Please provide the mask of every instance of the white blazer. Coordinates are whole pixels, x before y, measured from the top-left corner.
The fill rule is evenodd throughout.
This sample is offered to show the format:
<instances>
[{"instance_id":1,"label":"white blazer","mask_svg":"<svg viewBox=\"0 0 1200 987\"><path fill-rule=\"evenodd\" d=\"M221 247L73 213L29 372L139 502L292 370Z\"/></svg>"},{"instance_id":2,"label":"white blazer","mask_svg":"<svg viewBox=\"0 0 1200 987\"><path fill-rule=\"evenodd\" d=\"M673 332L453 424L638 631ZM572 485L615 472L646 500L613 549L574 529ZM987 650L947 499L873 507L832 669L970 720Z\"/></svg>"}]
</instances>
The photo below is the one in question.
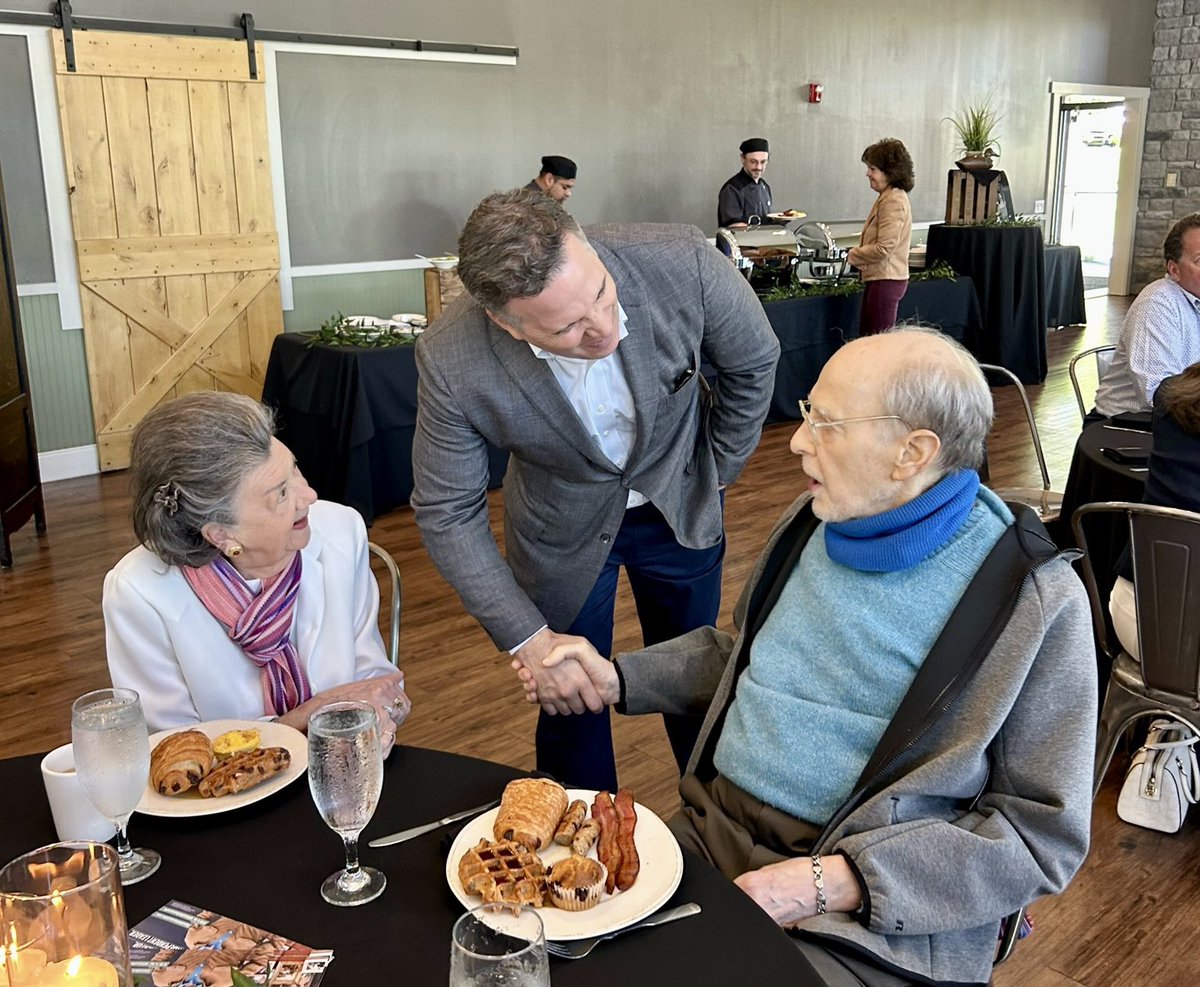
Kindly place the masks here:
<instances>
[{"instance_id":1,"label":"white blazer","mask_svg":"<svg viewBox=\"0 0 1200 987\"><path fill-rule=\"evenodd\" d=\"M264 713L259 669L229 637L224 627L205 609L177 566L167 564L142 545L124 556L105 577L103 599L108 664L114 686L138 690L150 731L221 718L260 719ZM319 500L309 509L310 543L302 550L303 568L291 637L315 694L336 685L393 672L378 627L379 590L369 566L366 531L362 518L352 508Z\"/></svg>"}]
</instances>

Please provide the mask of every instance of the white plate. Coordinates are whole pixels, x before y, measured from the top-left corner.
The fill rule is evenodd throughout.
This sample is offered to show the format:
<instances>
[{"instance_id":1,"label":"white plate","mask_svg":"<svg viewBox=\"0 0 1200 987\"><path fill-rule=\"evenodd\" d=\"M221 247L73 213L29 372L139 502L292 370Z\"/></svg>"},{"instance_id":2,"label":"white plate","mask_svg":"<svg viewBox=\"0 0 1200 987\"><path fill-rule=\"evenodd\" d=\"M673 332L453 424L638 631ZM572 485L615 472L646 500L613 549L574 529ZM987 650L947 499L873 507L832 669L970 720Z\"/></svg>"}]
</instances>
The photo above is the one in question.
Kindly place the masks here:
<instances>
[{"instance_id":1,"label":"white plate","mask_svg":"<svg viewBox=\"0 0 1200 987\"><path fill-rule=\"evenodd\" d=\"M391 316L393 322L401 322L416 326L424 327L427 323L427 318L425 315L416 313L398 313Z\"/></svg>"},{"instance_id":2,"label":"white plate","mask_svg":"<svg viewBox=\"0 0 1200 987\"><path fill-rule=\"evenodd\" d=\"M767 214L769 218L780 220L792 220L804 218L808 215L804 212L797 211L797 212L790 214L783 212L772 212Z\"/></svg>"},{"instance_id":3,"label":"white plate","mask_svg":"<svg viewBox=\"0 0 1200 987\"><path fill-rule=\"evenodd\" d=\"M292 755L289 767L261 784L242 792L215 798L203 798L195 788L177 796L166 797L150 787L149 783L136 811L148 815L164 817L184 817L209 815L228 811L260 801L306 774L308 760L307 739L297 729L276 722L229 719L206 722L157 732L149 737L151 750L168 735L188 729L197 729L214 739L227 731L245 729L259 729L262 747L284 747Z\"/></svg>"},{"instance_id":4,"label":"white plate","mask_svg":"<svg viewBox=\"0 0 1200 987\"><path fill-rule=\"evenodd\" d=\"M606 893L594 908L581 912L572 912L549 906L538 909L548 940L566 941L606 934L624 927L658 910L673 894L682 878L683 860L679 845L663 821L648 808L635 802L637 821L634 836L641 867L637 880L630 889L610 896ZM468 909L480 904L482 899L464 892L458 877L458 864L463 855L481 839L493 840L493 825L500 808L495 808L471 820L461 831L449 851L446 868L447 883L460 902ZM570 855L569 848L552 843L549 848L542 848L540 855L547 866ZM570 800L583 799L590 807L596 793L594 790L568 789ZM597 857L594 845L588 856Z\"/></svg>"}]
</instances>

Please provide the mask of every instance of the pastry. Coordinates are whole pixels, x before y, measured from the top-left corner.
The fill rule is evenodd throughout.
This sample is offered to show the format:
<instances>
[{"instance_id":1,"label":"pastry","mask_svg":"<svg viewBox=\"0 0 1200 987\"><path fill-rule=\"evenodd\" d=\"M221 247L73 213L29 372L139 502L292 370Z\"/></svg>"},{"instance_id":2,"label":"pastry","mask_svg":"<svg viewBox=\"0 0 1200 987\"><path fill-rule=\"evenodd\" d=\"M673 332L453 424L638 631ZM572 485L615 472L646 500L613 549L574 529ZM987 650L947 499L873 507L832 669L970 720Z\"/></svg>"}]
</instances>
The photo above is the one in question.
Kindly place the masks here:
<instances>
[{"instance_id":1,"label":"pastry","mask_svg":"<svg viewBox=\"0 0 1200 987\"><path fill-rule=\"evenodd\" d=\"M573 855L552 865L546 876L547 889L550 900L558 908L570 911L582 911L594 907L600 900L605 884L605 869L597 860L577 855Z\"/></svg>"},{"instance_id":2,"label":"pastry","mask_svg":"<svg viewBox=\"0 0 1200 987\"><path fill-rule=\"evenodd\" d=\"M485 903L528 904L538 908L544 904L546 889L545 868L537 854L522 844L509 840L493 842L481 839L478 844L467 852L460 860L458 871L461 884L468 894L480 895Z\"/></svg>"},{"instance_id":3,"label":"pastry","mask_svg":"<svg viewBox=\"0 0 1200 987\"><path fill-rule=\"evenodd\" d=\"M206 798L217 797L241 792L260 784L276 773L286 770L290 764L291 756L287 749L280 747L268 747L233 756L214 768L199 783L200 794Z\"/></svg>"},{"instance_id":4,"label":"pastry","mask_svg":"<svg viewBox=\"0 0 1200 987\"><path fill-rule=\"evenodd\" d=\"M213 739L213 749L217 758L221 760L257 749L261 743L260 731L256 728L230 730Z\"/></svg>"},{"instance_id":5,"label":"pastry","mask_svg":"<svg viewBox=\"0 0 1200 987\"><path fill-rule=\"evenodd\" d=\"M175 796L187 791L200 782L212 768L214 761L213 745L209 738L199 730L192 729L170 734L157 744L151 754L150 781L155 790L164 796Z\"/></svg>"},{"instance_id":6,"label":"pastry","mask_svg":"<svg viewBox=\"0 0 1200 987\"><path fill-rule=\"evenodd\" d=\"M560 820L568 806L568 798L562 786L548 779L525 778L512 781L505 788L494 826L493 834L496 840L514 840L534 851L550 844Z\"/></svg>"}]
</instances>

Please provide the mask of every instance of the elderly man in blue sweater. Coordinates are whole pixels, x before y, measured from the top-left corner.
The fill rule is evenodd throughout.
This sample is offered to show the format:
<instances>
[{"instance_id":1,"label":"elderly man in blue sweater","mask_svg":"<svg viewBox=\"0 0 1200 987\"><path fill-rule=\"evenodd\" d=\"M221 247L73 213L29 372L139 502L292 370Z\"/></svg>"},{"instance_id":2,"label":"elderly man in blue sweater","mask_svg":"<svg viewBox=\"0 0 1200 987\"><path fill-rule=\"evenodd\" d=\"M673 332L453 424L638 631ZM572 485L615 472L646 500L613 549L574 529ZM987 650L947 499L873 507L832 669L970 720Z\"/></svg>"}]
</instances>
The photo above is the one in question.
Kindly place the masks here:
<instances>
[{"instance_id":1,"label":"elderly man in blue sweater","mask_svg":"<svg viewBox=\"0 0 1200 987\"><path fill-rule=\"evenodd\" d=\"M808 488L778 522L735 608L736 638L709 626L609 663L582 640L560 645L544 661L556 675L552 693L526 676L530 698L566 713L610 703L623 713L706 711L705 725L681 783L683 811L671 824L681 842L710 859L786 929L830 985L986 984L1002 918L1038 897L1064 888L1088 850L1097 689L1088 603L1068 558L1057 556L1037 521L1015 517L975 473L992 417L991 394L975 360L956 343L935 332L910 328L852 341L830 359L813 390L790 448L801 457Z\"/></svg>"}]
</instances>

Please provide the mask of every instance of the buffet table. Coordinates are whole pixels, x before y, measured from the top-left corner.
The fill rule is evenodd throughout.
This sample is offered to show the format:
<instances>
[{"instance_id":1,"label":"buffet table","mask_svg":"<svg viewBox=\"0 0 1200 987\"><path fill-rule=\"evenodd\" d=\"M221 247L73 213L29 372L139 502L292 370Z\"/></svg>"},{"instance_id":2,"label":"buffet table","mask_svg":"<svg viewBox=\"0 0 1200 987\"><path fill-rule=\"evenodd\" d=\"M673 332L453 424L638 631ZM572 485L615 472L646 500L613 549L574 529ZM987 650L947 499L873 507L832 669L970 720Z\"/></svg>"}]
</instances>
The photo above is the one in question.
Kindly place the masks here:
<instances>
[{"instance_id":1,"label":"buffet table","mask_svg":"<svg viewBox=\"0 0 1200 987\"><path fill-rule=\"evenodd\" d=\"M782 347L768 418L769 423L799 419L797 400L807 397L825 363L844 342L857 337L862 294L841 296L822 296L765 303L763 307ZM911 283L899 305L898 319L935 326L973 350L982 331L981 311L972 281L968 276L955 279L933 279Z\"/></svg>"},{"instance_id":2,"label":"buffet table","mask_svg":"<svg viewBox=\"0 0 1200 987\"><path fill-rule=\"evenodd\" d=\"M1085 290L1080 247L1071 245L1045 245L1044 251L1046 311L1045 326L1051 329L1067 326L1086 324Z\"/></svg>"},{"instance_id":3,"label":"buffet table","mask_svg":"<svg viewBox=\"0 0 1200 987\"><path fill-rule=\"evenodd\" d=\"M413 346L365 348L312 344L311 334L285 333L274 338L261 399L277 411L280 440L292 450L304 475L320 497L356 508L369 525L377 516L409 501L413 483L411 452L417 405L417 373ZM507 453L491 449L489 487L500 486L507 464Z\"/></svg>"},{"instance_id":4,"label":"buffet table","mask_svg":"<svg viewBox=\"0 0 1200 987\"><path fill-rule=\"evenodd\" d=\"M939 261L946 261L960 274L968 276L974 281L983 317L983 333L971 350L981 362L1001 365L1012 371L1025 385L1043 382L1047 374L1045 262L1041 227L1034 226L992 227L936 224L929 228L927 247L927 263L930 267Z\"/></svg>"},{"instance_id":5,"label":"buffet table","mask_svg":"<svg viewBox=\"0 0 1200 987\"><path fill-rule=\"evenodd\" d=\"M384 871L389 883L379 900L354 908L336 908L321 900L319 883L342 865L341 840L319 818L303 778L256 804L212 816L168 819L134 815L130 830L135 845L157 849L163 857L161 869L149 878L124 890L128 922L133 926L171 898L216 911L317 948L332 948L336 956L322 983L331 987L387 983L446 984L448 977L451 926L463 909L445 883L445 854L461 823L392 847L370 850L367 841L498 797L505 783L523 772L498 764L425 749L396 747L386 765L383 795L373 821L362 836L361 861ZM729 985L743 982L752 967L755 981L801 986L823 984L792 942L750 898L708 864L686 851L682 882L666 907L695 900L704 909L698 916L602 944L589 958L576 961L550 959L554 985L611 987L615 984ZM10 807L0 832L0 862L55 840L54 832L39 773L39 755L0 761L0 789L22 795L19 811Z\"/></svg>"}]
</instances>

